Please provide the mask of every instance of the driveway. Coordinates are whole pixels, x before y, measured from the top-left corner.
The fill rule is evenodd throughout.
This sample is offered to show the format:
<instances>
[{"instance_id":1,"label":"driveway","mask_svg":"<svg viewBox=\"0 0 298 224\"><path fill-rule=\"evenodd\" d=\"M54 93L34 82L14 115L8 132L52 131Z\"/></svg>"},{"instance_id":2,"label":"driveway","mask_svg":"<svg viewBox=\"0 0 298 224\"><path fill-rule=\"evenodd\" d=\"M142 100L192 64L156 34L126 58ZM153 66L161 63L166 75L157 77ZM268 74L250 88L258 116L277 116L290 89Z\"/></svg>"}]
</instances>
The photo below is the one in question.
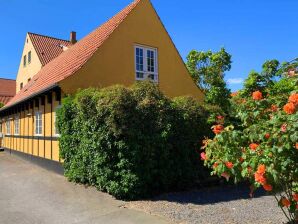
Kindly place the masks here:
<instances>
[{"instance_id":1,"label":"driveway","mask_svg":"<svg viewBox=\"0 0 298 224\"><path fill-rule=\"evenodd\" d=\"M0 223L7 224L86 224L90 223L115 224L163 224L170 223L159 217L150 215L139 211L123 208L124 202L116 200L107 194L99 192L95 189L69 183L63 176L53 173L31 163L10 155L5 152L0 152Z\"/></svg>"}]
</instances>

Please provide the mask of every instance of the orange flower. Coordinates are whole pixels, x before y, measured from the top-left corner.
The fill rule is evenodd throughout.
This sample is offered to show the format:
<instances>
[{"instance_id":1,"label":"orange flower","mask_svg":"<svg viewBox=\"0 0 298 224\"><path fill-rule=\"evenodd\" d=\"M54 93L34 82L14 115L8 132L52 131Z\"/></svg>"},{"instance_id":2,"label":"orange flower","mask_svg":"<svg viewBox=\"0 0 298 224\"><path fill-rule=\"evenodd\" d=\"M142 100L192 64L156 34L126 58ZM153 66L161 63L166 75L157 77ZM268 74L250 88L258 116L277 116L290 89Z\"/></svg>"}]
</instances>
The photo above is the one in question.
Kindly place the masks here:
<instances>
[{"instance_id":1,"label":"orange flower","mask_svg":"<svg viewBox=\"0 0 298 224\"><path fill-rule=\"evenodd\" d=\"M234 97L238 95L240 93L238 91L236 92L231 93L231 97Z\"/></svg>"},{"instance_id":2,"label":"orange flower","mask_svg":"<svg viewBox=\"0 0 298 224\"><path fill-rule=\"evenodd\" d=\"M255 176L255 181L263 185L266 184L267 180L266 179L263 175L256 172L254 176Z\"/></svg>"},{"instance_id":3,"label":"orange flower","mask_svg":"<svg viewBox=\"0 0 298 224\"><path fill-rule=\"evenodd\" d=\"M273 188L272 185L268 184L264 184L263 187L266 191L272 191Z\"/></svg>"},{"instance_id":4,"label":"orange flower","mask_svg":"<svg viewBox=\"0 0 298 224\"><path fill-rule=\"evenodd\" d=\"M205 153L203 152L199 155L201 155L201 160L207 160L207 157Z\"/></svg>"},{"instance_id":5,"label":"orange flower","mask_svg":"<svg viewBox=\"0 0 298 224\"><path fill-rule=\"evenodd\" d=\"M281 127L281 131L284 132L288 131L287 130L287 124L283 124Z\"/></svg>"},{"instance_id":6,"label":"orange flower","mask_svg":"<svg viewBox=\"0 0 298 224\"><path fill-rule=\"evenodd\" d=\"M265 136L266 139L269 139L270 138L270 134L268 133L266 133Z\"/></svg>"},{"instance_id":7,"label":"orange flower","mask_svg":"<svg viewBox=\"0 0 298 224\"><path fill-rule=\"evenodd\" d=\"M262 94L263 93L259 91L255 91L254 93L253 91L252 98L255 100L261 100L263 98Z\"/></svg>"},{"instance_id":8,"label":"orange flower","mask_svg":"<svg viewBox=\"0 0 298 224\"><path fill-rule=\"evenodd\" d=\"M216 134L220 134L224 129L225 128L221 125L217 125L213 127L213 132Z\"/></svg>"},{"instance_id":9,"label":"orange flower","mask_svg":"<svg viewBox=\"0 0 298 224\"><path fill-rule=\"evenodd\" d=\"M289 102L292 103L296 106L298 106L298 93L293 93L289 98Z\"/></svg>"},{"instance_id":10,"label":"orange flower","mask_svg":"<svg viewBox=\"0 0 298 224\"><path fill-rule=\"evenodd\" d=\"M249 146L251 150L255 151L259 146L259 144L255 143L251 143Z\"/></svg>"},{"instance_id":11,"label":"orange flower","mask_svg":"<svg viewBox=\"0 0 298 224\"><path fill-rule=\"evenodd\" d=\"M298 194L296 193L293 194L293 198L297 203L298 201Z\"/></svg>"},{"instance_id":12,"label":"orange flower","mask_svg":"<svg viewBox=\"0 0 298 224\"><path fill-rule=\"evenodd\" d=\"M289 200L287 198L283 197L281 200L281 203L283 207L289 207L291 204Z\"/></svg>"},{"instance_id":13,"label":"orange flower","mask_svg":"<svg viewBox=\"0 0 298 224\"><path fill-rule=\"evenodd\" d=\"M226 162L225 164L227 168L232 169L234 165L232 162Z\"/></svg>"},{"instance_id":14,"label":"orange flower","mask_svg":"<svg viewBox=\"0 0 298 224\"><path fill-rule=\"evenodd\" d=\"M266 166L263 164L262 164L258 166L257 173L263 175L265 174L266 170Z\"/></svg>"},{"instance_id":15,"label":"orange flower","mask_svg":"<svg viewBox=\"0 0 298 224\"><path fill-rule=\"evenodd\" d=\"M213 166L213 168L217 168L219 164L216 162L215 162Z\"/></svg>"},{"instance_id":16,"label":"orange flower","mask_svg":"<svg viewBox=\"0 0 298 224\"><path fill-rule=\"evenodd\" d=\"M296 108L294 103L290 102L291 103L287 103L283 108L283 109L287 114L291 114L295 113Z\"/></svg>"},{"instance_id":17,"label":"orange flower","mask_svg":"<svg viewBox=\"0 0 298 224\"><path fill-rule=\"evenodd\" d=\"M272 105L271 107L271 111L274 112L275 112L279 109L278 108L276 105Z\"/></svg>"},{"instance_id":18,"label":"orange flower","mask_svg":"<svg viewBox=\"0 0 298 224\"><path fill-rule=\"evenodd\" d=\"M295 147L298 151L298 141L295 145Z\"/></svg>"},{"instance_id":19,"label":"orange flower","mask_svg":"<svg viewBox=\"0 0 298 224\"><path fill-rule=\"evenodd\" d=\"M241 163L244 162L244 158L240 157L239 160Z\"/></svg>"}]
</instances>

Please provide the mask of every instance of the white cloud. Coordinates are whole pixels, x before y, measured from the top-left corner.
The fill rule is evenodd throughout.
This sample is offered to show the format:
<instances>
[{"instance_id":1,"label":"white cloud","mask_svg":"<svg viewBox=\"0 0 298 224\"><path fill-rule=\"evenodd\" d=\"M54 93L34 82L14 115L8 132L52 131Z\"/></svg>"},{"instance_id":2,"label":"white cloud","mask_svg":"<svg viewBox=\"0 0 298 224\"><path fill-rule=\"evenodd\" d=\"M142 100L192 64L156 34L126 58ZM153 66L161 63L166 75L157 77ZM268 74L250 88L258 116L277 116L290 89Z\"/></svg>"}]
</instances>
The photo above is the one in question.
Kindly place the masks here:
<instances>
[{"instance_id":1,"label":"white cloud","mask_svg":"<svg viewBox=\"0 0 298 224\"><path fill-rule=\"evenodd\" d=\"M231 78L227 80L227 83L231 85L235 84L239 84L243 83L244 80L241 78Z\"/></svg>"}]
</instances>

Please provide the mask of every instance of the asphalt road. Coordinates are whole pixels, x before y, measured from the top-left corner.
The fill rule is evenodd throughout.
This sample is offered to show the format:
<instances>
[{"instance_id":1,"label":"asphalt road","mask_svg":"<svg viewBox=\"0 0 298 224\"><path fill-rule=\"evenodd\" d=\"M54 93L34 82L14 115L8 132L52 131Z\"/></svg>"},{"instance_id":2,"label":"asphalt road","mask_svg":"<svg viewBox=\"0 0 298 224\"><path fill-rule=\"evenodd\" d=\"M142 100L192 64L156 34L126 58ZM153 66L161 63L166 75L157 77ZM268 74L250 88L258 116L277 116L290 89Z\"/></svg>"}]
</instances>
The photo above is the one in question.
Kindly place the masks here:
<instances>
[{"instance_id":1,"label":"asphalt road","mask_svg":"<svg viewBox=\"0 0 298 224\"><path fill-rule=\"evenodd\" d=\"M99 192L93 188L86 188L83 186L70 183L62 176L54 173L4 152L0 152L0 224L91 224L95 223L104 224L165 224L169 222L159 217L150 215L139 211L123 208L121 207L126 203L114 199L110 196L104 193Z\"/></svg>"}]
</instances>

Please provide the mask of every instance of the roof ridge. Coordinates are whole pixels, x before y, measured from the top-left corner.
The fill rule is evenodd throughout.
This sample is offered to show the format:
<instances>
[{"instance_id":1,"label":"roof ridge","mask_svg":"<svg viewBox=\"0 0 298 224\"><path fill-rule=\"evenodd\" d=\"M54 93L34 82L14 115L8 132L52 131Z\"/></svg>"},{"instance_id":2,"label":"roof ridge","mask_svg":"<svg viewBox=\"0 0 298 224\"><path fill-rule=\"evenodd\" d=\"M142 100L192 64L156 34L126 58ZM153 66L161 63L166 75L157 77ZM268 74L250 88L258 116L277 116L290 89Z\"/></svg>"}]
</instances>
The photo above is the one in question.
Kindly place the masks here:
<instances>
[{"instance_id":1,"label":"roof ridge","mask_svg":"<svg viewBox=\"0 0 298 224\"><path fill-rule=\"evenodd\" d=\"M6 80L13 81L17 81L14 79L6 78L2 78L0 77L1 80Z\"/></svg>"},{"instance_id":2,"label":"roof ridge","mask_svg":"<svg viewBox=\"0 0 298 224\"><path fill-rule=\"evenodd\" d=\"M30 34L39 36L53 39L67 42L72 43L68 40L62 39L63 38L58 38L46 35L34 33L32 32L26 32L29 34L30 36Z\"/></svg>"}]
</instances>

